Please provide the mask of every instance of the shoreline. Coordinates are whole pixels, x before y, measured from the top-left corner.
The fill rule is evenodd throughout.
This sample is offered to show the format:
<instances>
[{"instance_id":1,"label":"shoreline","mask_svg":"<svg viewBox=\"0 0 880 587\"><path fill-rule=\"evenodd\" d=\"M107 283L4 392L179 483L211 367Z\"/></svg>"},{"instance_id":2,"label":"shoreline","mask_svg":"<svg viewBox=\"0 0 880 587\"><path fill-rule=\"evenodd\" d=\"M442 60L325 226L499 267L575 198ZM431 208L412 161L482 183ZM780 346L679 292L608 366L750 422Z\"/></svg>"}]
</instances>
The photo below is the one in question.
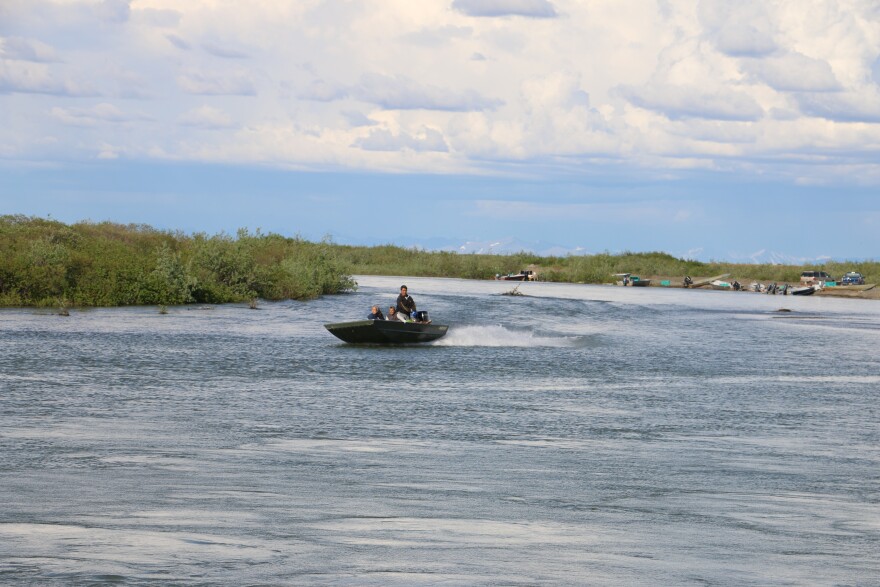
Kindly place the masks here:
<instances>
[{"instance_id":1,"label":"shoreline","mask_svg":"<svg viewBox=\"0 0 880 587\"><path fill-rule=\"evenodd\" d=\"M855 299L880 300L880 288L873 284L867 284L863 286L826 286L812 295L823 297L835 297ZM708 286L692 288L683 287L684 276L679 277L659 276L646 276L645 279L651 279L650 284L645 287L671 289L699 289L717 291L727 291L733 293L745 293L765 295L783 295L781 294L768 294L764 292L756 292L749 289L743 289L738 291L722 289L714 289ZM766 280L749 280L748 284L757 283L766 286L776 283L780 286L787 284L796 287L800 285L799 283L777 282ZM695 277L693 281L697 281L708 278ZM662 281L668 281L670 285L661 285Z\"/></svg>"}]
</instances>

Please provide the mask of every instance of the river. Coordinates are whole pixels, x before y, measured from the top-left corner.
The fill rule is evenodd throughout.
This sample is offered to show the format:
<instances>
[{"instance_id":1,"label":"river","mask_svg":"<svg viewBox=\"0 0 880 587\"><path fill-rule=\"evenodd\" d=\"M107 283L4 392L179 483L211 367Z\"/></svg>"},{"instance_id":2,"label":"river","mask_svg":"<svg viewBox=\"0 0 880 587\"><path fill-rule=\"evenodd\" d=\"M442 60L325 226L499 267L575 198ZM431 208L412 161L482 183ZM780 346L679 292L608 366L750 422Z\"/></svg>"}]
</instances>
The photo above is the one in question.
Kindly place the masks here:
<instances>
[{"instance_id":1,"label":"river","mask_svg":"<svg viewBox=\"0 0 880 587\"><path fill-rule=\"evenodd\" d=\"M336 585L880 585L880 304L871 301L704 291L525 283L522 297L499 296L513 284L447 279L360 277L358 293L302 302L262 303L256 312L242 305L172 307L165 316L153 308L74 310L68 318L32 308L0 311L0 584ZM436 323L451 324L448 336L428 346L358 347L340 343L321 324L365 317L371 304L391 305L402 282Z\"/></svg>"}]
</instances>

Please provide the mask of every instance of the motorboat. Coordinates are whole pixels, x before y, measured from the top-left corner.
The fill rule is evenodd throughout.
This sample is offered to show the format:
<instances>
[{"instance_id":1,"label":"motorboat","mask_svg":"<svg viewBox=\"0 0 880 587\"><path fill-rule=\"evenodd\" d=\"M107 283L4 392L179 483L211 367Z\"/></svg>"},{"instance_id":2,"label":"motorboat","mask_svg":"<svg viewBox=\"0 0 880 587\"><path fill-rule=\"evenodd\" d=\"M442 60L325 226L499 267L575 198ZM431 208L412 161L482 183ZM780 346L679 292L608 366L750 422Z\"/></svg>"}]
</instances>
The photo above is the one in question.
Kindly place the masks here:
<instances>
[{"instance_id":1,"label":"motorboat","mask_svg":"<svg viewBox=\"0 0 880 587\"><path fill-rule=\"evenodd\" d=\"M528 270L522 270L518 274L510 273L506 275L496 275L496 280L515 281L532 281L536 280L536 275L534 271Z\"/></svg>"},{"instance_id":2,"label":"motorboat","mask_svg":"<svg viewBox=\"0 0 880 587\"><path fill-rule=\"evenodd\" d=\"M811 295L815 293L819 288L813 285L809 286L791 288L789 292L792 295Z\"/></svg>"},{"instance_id":3,"label":"motorboat","mask_svg":"<svg viewBox=\"0 0 880 587\"><path fill-rule=\"evenodd\" d=\"M703 279L695 281L690 278L686 276L684 286L690 288L699 288L711 285L715 285L712 282L724 280L730 276L730 273L727 273Z\"/></svg>"},{"instance_id":4,"label":"motorboat","mask_svg":"<svg viewBox=\"0 0 880 587\"><path fill-rule=\"evenodd\" d=\"M619 273L613 275L618 279L617 284L623 286L642 287L646 287L650 285L651 281L650 279L643 279L638 276L633 275L629 273Z\"/></svg>"},{"instance_id":5,"label":"motorboat","mask_svg":"<svg viewBox=\"0 0 880 587\"><path fill-rule=\"evenodd\" d=\"M430 342L444 336L447 332L449 326L422 322L405 322L394 320L360 320L347 322L324 324L325 328L332 334L345 342L353 344L405 344Z\"/></svg>"}]
</instances>

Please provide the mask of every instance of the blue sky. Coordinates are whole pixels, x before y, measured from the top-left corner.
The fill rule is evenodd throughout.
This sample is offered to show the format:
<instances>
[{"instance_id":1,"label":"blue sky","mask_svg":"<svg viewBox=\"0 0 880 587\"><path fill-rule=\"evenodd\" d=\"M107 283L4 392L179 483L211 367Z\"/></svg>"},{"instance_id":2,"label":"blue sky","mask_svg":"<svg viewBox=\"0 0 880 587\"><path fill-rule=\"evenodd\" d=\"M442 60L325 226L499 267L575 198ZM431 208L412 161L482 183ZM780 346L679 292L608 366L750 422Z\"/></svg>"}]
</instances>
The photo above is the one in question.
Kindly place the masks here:
<instances>
[{"instance_id":1,"label":"blue sky","mask_svg":"<svg viewBox=\"0 0 880 587\"><path fill-rule=\"evenodd\" d=\"M877 258L880 239L880 5L870 0L806 0L799 2L700 0L507 0L341 1L5 0L0 9L0 212L81 219L147 223L163 228L213 232L247 227L358 244L388 243L465 250L533 248L541 253L663 250L691 258L736 260Z\"/></svg>"}]
</instances>

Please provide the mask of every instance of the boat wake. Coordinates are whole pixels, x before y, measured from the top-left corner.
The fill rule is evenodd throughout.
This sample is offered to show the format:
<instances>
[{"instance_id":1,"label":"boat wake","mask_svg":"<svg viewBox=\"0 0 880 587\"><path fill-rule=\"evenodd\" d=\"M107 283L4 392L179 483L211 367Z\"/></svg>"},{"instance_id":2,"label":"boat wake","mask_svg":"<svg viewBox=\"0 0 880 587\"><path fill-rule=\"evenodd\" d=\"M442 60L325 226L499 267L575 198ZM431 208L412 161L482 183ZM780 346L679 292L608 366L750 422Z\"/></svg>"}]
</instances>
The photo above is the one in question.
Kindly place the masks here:
<instances>
[{"instance_id":1,"label":"boat wake","mask_svg":"<svg viewBox=\"0 0 880 587\"><path fill-rule=\"evenodd\" d=\"M486 325L484 326L473 326L451 327L447 335L431 344L435 346L470 346L493 347L570 347L579 346L580 336L541 336L527 330L512 330L500 325Z\"/></svg>"}]
</instances>

